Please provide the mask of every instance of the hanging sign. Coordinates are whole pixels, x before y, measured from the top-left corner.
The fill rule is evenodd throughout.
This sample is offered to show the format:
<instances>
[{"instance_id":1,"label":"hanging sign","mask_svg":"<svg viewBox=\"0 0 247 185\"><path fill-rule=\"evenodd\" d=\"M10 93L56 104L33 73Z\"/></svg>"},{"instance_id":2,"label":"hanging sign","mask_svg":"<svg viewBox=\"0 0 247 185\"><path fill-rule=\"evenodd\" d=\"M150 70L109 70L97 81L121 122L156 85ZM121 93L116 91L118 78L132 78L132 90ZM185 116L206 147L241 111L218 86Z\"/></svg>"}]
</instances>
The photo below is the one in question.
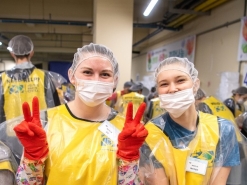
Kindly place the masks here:
<instances>
[{"instance_id":1,"label":"hanging sign","mask_svg":"<svg viewBox=\"0 0 247 185\"><path fill-rule=\"evenodd\" d=\"M239 38L238 55L238 61L247 61L247 17L243 17L241 20L240 36Z\"/></svg>"},{"instance_id":2,"label":"hanging sign","mask_svg":"<svg viewBox=\"0 0 247 185\"><path fill-rule=\"evenodd\" d=\"M159 63L168 57L184 57L188 58L189 61L194 62L195 47L196 41L196 36L194 35L195 36L186 37L185 39L169 44L157 49L147 52L147 58L146 63L147 63L146 67L148 72L150 72L154 71L157 67Z\"/></svg>"}]
</instances>

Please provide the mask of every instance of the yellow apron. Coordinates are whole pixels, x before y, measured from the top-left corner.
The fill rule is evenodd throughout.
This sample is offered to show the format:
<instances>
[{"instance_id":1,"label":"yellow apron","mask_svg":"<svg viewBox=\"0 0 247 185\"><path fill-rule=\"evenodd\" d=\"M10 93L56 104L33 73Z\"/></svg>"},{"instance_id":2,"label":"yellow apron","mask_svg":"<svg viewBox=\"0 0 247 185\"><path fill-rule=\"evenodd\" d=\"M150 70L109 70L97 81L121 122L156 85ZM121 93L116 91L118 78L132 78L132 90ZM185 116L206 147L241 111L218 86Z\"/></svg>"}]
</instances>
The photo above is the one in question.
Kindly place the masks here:
<instances>
[{"instance_id":1,"label":"yellow apron","mask_svg":"<svg viewBox=\"0 0 247 185\"><path fill-rule=\"evenodd\" d=\"M218 126L217 117L207 114L200 112L199 117L200 120L198 126L196 135L194 139L190 142L189 146L183 149L177 149L172 146L171 142L168 137L164 134L162 130L150 122L145 126L149 133L148 137L146 138L146 142L152 151L156 159L161 163L165 170L168 179L171 185L206 185L210 180L213 168L213 164L215 157L216 149L219 138L219 130ZM205 176L203 175L186 171L186 165L188 157L190 157L208 161L208 163Z\"/></svg>"},{"instance_id":2,"label":"yellow apron","mask_svg":"<svg viewBox=\"0 0 247 185\"><path fill-rule=\"evenodd\" d=\"M235 121L234 115L232 113L228 108L228 107L214 97L212 96L210 96L210 97L206 99L203 101L211 110L214 116L215 115L231 121L234 123Z\"/></svg>"},{"instance_id":3,"label":"yellow apron","mask_svg":"<svg viewBox=\"0 0 247 185\"><path fill-rule=\"evenodd\" d=\"M111 100L109 98L105 101L106 105L110 106L111 104Z\"/></svg>"},{"instance_id":4,"label":"yellow apron","mask_svg":"<svg viewBox=\"0 0 247 185\"><path fill-rule=\"evenodd\" d=\"M132 92L127 94L126 94L122 96L123 106L123 114L126 115L127 110L127 106L129 102L132 102L133 104L133 115L135 115L141 103L144 102L144 95L138 94L140 93Z\"/></svg>"},{"instance_id":5,"label":"yellow apron","mask_svg":"<svg viewBox=\"0 0 247 185\"><path fill-rule=\"evenodd\" d=\"M154 118L164 113L166 111L164 109L160 107L160 101L158 97L156 98L155 98L151 100L153 105L152 108L152 113L153 111L152 118Z\"/></svg>"},{"instance_id":6,"label":"yellow apron","mask_svg":"<svg viewBox=\"0 0 247 185\"><path fill-rule=\"evenodd\" d=\"M8 157L5 158L5 157L1 160L0 161L0 171L3 170L8 170L12 172L14 175L16 168L14 171L12 164L11 165L11 159ZM8 146L7 146L3 143L0 141L0 151L2 154L1 153L1 157L3 157L2 155L7 155L9 154L5 154L12 151L10 149L7 149L8 148ZM13 164L15 162L13 161L12 161ZM6 152L6 149L8 150Z\"/></svg>"},{"instance_id":7,"label":"yellow apron","mask_svg":"<svg viewBox=\"0 0 247 185\"><path fill-rule=\"evenodd\" d=\"M81 184L90 185L96 184L113 185L117 185L118 169L116 155L117 146L105 135L97 129L102 123L94 122L90 122L76 119L70 115L65 105L64 105L48 110L48 126L47 135L49 147L50 150L46 165L45 173L48 178L47 185L83 185ZM121 131L124 124L124 118L118 115L109 122Z\"/></svg>"},{"instance_id":8,"label":"yellow apron","mask_svg":"<svg viewBox=\"0 0 247 185\"><path fill-rule=\"evenodd\" d=\"M44 72L40 70L35 68L33 71L25 81L23 79L19 79L19 81L11 80L6 73L2 73L2 80L4 92L4 110L6 118L6 120L8 120L22 115L22 106L23 102L27 102L31 105L33 97L36 96L39 98L39 106L41 110L47 108L46 102L45 99L45 87L46 89L44 82Z\"/></svg>"},{"instance_id":9,"label":"yellow apron","mask_svg":"<svg viewBox=\"0 0 247 185\"><path fill-rule=\"evenodd\" d=\"M232 113L228 108L228 107L218 100L212 96L210 96L210 97L204 100L203 102L209 107L212 112L213 115L226 119L232 122L235 128L235 132L237 137L237 139L239 142L242 141L242 138L239 131L238 126L235 121L234 115ZM235 107L235 111L237 110Z\"/></svg>"},{"instance_id":10,"label":"yellow apron","mask_svg":"<svg viewBox=\"0 0 247 185\"><path fill-rule=\"evenodd\" d=\"M122 113L123 109L122 111L122 96L121 91L117 91L116 94L117 92L117 100L114 106L114 109L119 112Z\"/></svg>"},{"instance_id":11,"label":"yellow apron","mask_svg":"<svg viewBox=\"0 0 247 185\"><path fill-rule=\"evenodd\" d=\"M0 171L3 170L8 170L12 172L13 173L15 173L12 168L11 163L8 161L3 161L5 162L0 162Z\"/></svg>"}]
</instances>

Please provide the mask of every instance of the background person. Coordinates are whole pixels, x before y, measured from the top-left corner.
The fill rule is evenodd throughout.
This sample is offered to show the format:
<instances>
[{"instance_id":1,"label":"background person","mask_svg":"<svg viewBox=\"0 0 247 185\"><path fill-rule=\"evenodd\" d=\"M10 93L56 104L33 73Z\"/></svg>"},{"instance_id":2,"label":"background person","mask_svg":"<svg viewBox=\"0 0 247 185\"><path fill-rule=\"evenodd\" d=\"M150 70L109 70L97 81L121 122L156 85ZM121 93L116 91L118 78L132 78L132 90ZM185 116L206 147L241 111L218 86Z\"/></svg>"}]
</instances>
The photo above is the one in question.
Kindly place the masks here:
<instances>
[{"instance_id":1,"label":"background person","mask_svg":"<svg viewBox=\"0 0 247 185\"><path fill-rule=\"evenodd\" d=\"M44 71L36 68L31 62L31 59L34 54L34 48L32 40L28 37L23 35L17 35L11 39L8 45L8 49L12 57L14 58L16 65L14 68L5 72L1 73L0 78L0 123L22 115L22 110L21 106L23 102L31 103L32 97L36 96L39 97L41 110L54 107L61 104L60 103L56 89L56 88L48 71Z\"/></svg>"},{"instance_id":2,"label":"background person","mask_svg":"<svg viewBox=\"0 0 247 185\"><path fill-rule=\"evenodd\" d=\"M141 103L145 102L146 104L146 99L144 95L142 95L142 93L143 85L140 83L133 84L135 83L133 83L131 87L129 89L130 93L128 93L122 96L122 104L123 114L126 115L127 107L129 102L132 102L133 104L133 108L134 114L135 114L137 110Z\"/></svg>"},{"instance_id":3,"label":"background person","mask_svg":"<svg viewBox=\"0 0 247 185\"><path fill-rule=\"evenodd\" d=\"M233 113L234 117L236 117L245 111L244 108L244 103L247 99L247 88L242 86L243 87L240 87L232 91L232 97L225 100L224 103L231 111Z\"/></svg>"},{"instance_id":4,"label":"background person","mask_svg":"<svg viewBox=\"0 0 247 185\"><path fill-rule=\"evenodd\" d=\"M233 114L232 113L225 104L224 104L219 100L216 98L212 96L207 97L204 91L199 88L195 96L195 103L197 110L198 110L205 113L213 114L213 115L221 117L230 121L233 123L235 123L235 119Z\"/></svg>"}]
</instances>

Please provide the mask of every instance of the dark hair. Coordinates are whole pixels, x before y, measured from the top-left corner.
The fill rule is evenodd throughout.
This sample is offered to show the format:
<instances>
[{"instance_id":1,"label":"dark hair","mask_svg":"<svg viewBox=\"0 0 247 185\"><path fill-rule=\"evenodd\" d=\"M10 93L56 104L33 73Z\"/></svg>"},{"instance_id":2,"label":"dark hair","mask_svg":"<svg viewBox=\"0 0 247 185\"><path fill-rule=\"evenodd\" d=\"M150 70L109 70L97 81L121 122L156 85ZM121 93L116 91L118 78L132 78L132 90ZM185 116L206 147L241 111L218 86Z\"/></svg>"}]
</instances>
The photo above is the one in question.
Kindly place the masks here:
<instances>
[{"instance_id":1,"label":"dark hair","mask_svg":"<svg viewBox=\"0 0 247 185\"><path fill-rule=\"evenodd\" d=\"M242 95L247 94L247 88L243 86L240 87L234 90L232 90L233 95L237 94Z\"/></svg>"},{"instance_id":2,"label":"dark hair","mask_svg":"<svg viewBox=\"0 0 247 185\"><path fill-rule=\"evenodd\" d=\"M151 88L151 92L154 93L156 91L156 87L155 86Z\"/></svg>"},{"instance_id":3,"label":"dark hair","mask_svg":"<svg viewBox=\"0 0 247 185\"><path fill-rule=\"evenodd\" d=\"M27 55L15 55L17 59L23 60L24 59L29 57L31 55L29 54Z\"/></svg>"}]
</instances>

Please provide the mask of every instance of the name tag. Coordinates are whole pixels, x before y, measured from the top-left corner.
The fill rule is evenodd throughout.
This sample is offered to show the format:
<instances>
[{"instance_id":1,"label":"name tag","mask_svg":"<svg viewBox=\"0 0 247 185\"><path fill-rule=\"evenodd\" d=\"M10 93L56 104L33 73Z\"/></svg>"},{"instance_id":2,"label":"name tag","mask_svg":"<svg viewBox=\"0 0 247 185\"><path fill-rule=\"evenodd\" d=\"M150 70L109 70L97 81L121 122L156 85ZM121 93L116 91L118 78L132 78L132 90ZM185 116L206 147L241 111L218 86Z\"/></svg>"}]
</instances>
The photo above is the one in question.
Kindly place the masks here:
<instances>
[{"instance_id":1,"label":"name tag","mask_svg":"<svg viewBox=\"0 0 247 185\"><path fill-rule=\"evenodd\" d=\"M109 122L110 121L105 120L98 128L98 130L99 130L109 138L115 143L117 144L118 142L118 136L120 132L120 130L114 126L114 125Z\"/></svg>"},{"instance_id":2,"label":"name tag","mask_svg":"<svg viewBox=\"0 0 247 185\"><path fill-rule=\"evenodd\" d=\"M208 163L208 161L195 158L190 157L187 159L186 170L186 171L199 174L204 175L206 174L207 167Z\"/></svg>"}]
</instances>

